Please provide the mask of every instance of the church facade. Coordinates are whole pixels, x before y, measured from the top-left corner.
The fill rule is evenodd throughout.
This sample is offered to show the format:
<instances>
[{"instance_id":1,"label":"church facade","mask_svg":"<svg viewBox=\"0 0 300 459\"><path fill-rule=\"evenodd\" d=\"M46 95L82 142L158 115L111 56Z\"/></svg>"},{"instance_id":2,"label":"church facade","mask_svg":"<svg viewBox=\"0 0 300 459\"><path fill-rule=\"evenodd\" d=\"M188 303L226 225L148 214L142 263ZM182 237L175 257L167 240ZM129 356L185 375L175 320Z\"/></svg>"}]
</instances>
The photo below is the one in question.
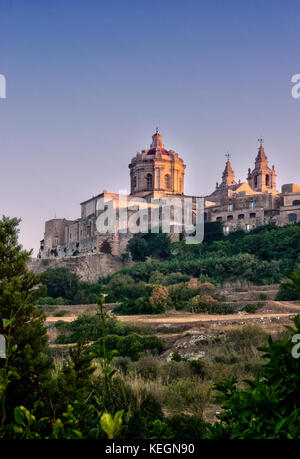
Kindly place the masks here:
<instances>
[{"instance_id":1,"label":"church facade","mask_svg":"<svg viewBox=\"0 0 300 459\"><path fill-rule=\"evenodd\" d=\"M274 166L269 167L268 159L263 146L261 139L253 170L249 169L246 181L236 180L234 172L228 155L221 182L216 184L215 190L204 198L205 207L204 212L204 219L209 222L214 221L222 222L225 234L241 229L245 231L249 231L258 226L273 222L277 225L282 226L300 221L300 186L293 184L284 184L280 193L276 188L276 174ZM115 208L119 209L123 204L123 197L115 193L109 193L105 191L81 203L81 217L75 220L57 219L46 220L44 237L40 245L38 258L60 258L97 253L113 254L119 256L126 252L126 246L132 234L118 231L112 234L100 234L97 229L97 219L103 210L98 210L97 205L100 199L113 202ZM162 135L157 130L152 137L152 142L149 149L143 150L134 157L129 164L130 176L130 195L125 197L129 203L127 210L129 217L131 213L130 200L138 198L145 198L150 212L153 199L164 199L171 202L174 198L182 200L192 197L184 194L185 164L182 158L173 150L167 150L163 143ZM172 234L173 239L179 238L178 234Z\"/></svg>"}]
</instances>

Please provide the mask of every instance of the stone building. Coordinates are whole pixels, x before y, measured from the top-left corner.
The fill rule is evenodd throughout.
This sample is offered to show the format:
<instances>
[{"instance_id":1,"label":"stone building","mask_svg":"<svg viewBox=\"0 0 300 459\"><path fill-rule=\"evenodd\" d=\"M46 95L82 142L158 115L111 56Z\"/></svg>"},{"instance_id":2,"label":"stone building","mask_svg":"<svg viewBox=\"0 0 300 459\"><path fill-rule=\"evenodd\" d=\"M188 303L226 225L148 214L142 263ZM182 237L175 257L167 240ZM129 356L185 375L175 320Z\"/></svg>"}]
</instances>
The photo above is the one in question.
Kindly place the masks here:
<instances>
[{"instance_id":1,"label":"stone building","mask_svg":"<svg viewBox=\"0 0 300 459\"><path fill-rule=\"evenodd\" d=\"M206 221L222 221L225 234L241 229L245 231L249 231L256 227L273 222L277 225L282 226L300 221L300 186L293 184L283 185L280 193L276 188L276 174L274 165L270 168L261 138L260 143L253 170L248 169L247 181L236 181L230 160L228 155L220 186L217 182L215 191L206 197L205 208L205 217Z\"/></svg>"},{"instance_id":2,"label":"stone building","mask_svg":"<svg viewBox=\"0 0 300 459\"><path fill-rule=\"evenodd\" d=\"M130 173L130 181L131 195L140 196L144 196L154 191L171 194L184 195L184 171L186 166L181 158L172 150L166 150L162 140L161 134L156 129L156 133L152 137L152 142L149 150L143 150L134 157L129 165Z\"/></svg>"},{"instance_id":3,"label":"stone building","mask_svg":"<svg viewBox=\"0 0 300 459\"><path fill-rule=\"evenodd\" d=\"M86 254L105 253L119 256L126 251L127 244L132 235L128 232L117 231L112 234L99 234L96 223L98 216L104 211L96 209L100 199L107 203L112 201L118 215L120 208L124 206L123 197L126 201L128 219L134 212L135 199L142 198L147 202L149 213L149 219L154 200L164 198L171 201L175 197L181 200L185 199L184 190L184 177L185 165L183 161L174 150L167 150L163 144L161 134L156 130L149 149L143 150L134 157L129 165L131 194L126 196L113 193L109 193L105 190L101 193L81 203L81 217L72 221L64 219L53 219L46 222L44 238L41 242L38 258L56 257L61 258Z\"/></svg>"},{"instance_id":4,"label":"stone building","mask_svg":"<svg viewBox=\"0 0 300 459\"><path fill-rule=\"evenodd\" d=\"M112 204L119 212L125 206L128 218L134 213L134 201L137 197L146 199L149 213L153 207L153 199L159 199L163 198L170 201L175 198L182 201L189 196L184 195L184 184L185 166L184 162L175 151L166 149L163 143L161 134L157 131L152 137L152 142L149 149L143 150L134 157L129 164L130 174L130 195L124 196L113 193L109 193L105 190L101 193L81 203L81 217L75 220L57 219L48 220L45 224L44 238L41 242L38 258L62 258L96 254L102 254L120 256L125 252L128 241L132 235L128 232L121 231L117 220L117 231L112 234L100 234L97 229L97 219L103 211L96 206L100 199ZM274 165L270 168L263 144L261 139L255 161L254 168L248 170L247 181L236 180L228 154L221 182L216 184L215 190L205 197L205 209L204 218L207 222L222 221L225 234L240 229L248 231L256 227L272 222L281 226L300 221L300 186L293 184L284 184L280 193L276 188L276 174ZM173 234L173 238L179 236ZM123 198L127 200L125 204Z\"/></svg>"}]
</instances>

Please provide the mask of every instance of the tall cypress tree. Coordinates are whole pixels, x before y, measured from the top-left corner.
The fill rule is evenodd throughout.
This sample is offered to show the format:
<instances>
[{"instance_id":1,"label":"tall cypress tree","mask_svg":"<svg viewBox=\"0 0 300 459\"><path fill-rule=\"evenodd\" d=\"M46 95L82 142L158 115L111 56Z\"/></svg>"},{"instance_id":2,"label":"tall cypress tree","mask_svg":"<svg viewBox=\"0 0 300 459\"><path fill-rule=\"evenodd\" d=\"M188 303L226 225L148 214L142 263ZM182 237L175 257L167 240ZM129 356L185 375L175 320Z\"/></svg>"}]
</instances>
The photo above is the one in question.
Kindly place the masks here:
<instances>
[{"instance_id":1,"label":"tall cypress tree","mask_svg":"<svg viewBox=\"0 0 300 459\"><path fill-rule=\"evenodd\" d=\"M18 227L20 219L3 217L0 221L0 333L6 338L6 359L0 358L0 436L6 424L11 420L13 413L13 407L23 405L30 409L34 403L41 397L43 383L50 377L51 361L44 353L47 346L47 333L44 323L45 317L34 305L35 300L41 295L40 281L41 277L28 270L27 263L31 253L23 249L18 242Z\"/></svg>"}]
</instances>

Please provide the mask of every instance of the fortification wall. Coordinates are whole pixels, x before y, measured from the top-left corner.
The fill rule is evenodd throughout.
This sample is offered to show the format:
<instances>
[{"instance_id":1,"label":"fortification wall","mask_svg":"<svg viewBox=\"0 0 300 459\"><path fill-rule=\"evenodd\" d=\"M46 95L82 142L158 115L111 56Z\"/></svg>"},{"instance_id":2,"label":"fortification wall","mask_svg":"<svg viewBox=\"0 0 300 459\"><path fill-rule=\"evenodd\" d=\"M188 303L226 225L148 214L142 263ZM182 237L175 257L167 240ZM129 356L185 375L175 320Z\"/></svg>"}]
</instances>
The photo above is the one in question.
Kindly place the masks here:
<instances>
[{"instance_id":1,"label":"fortification wall","mask_svg":"<svg viewBox=\"0 0 300 459\"><path fill-rule=\"evenodd\" d=\"M78 256L60 258L34 259L32 257L28 263L28 269L38 274L40 274L48 269L52 269L60 267L64 267L77 274L82 281L96 282L99 278L113 273L131 264L127 262L122 262L120 258L110 254L97 253L95 254L90 254Z\"/></svg>"}]
</instances>

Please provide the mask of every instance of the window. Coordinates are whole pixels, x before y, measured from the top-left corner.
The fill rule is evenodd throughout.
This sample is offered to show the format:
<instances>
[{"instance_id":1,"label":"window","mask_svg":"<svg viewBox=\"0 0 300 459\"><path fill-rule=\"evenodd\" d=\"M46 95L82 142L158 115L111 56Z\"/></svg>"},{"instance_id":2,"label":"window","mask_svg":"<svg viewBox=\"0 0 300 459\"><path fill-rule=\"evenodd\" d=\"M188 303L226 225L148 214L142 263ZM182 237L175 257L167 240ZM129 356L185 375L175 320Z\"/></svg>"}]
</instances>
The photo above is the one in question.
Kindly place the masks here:
<instances>
[{"instance_id":1,"label":"window","mask_svg":"<svg viewBox=\"0 0 300 459\"><path fill-rule=\"evenodd\" d=\"M266 178L266 186L270 186L270 176L268 175L267 174L265 180Z\"/></svg>"},{"instance_id":2,"label":"window","mask_svg":"<svg viewBox=\"0 0 300 459\"><path fill-rule=\"evenodd\" d=\"M170 188L170 177L167 173L167 175L165 175L165 188L168 189Z\"/></svg>"},{"instance_id":3,"label":"window","mask_svg":"<svg viewBox=\"0 0 300 459\"><path fill-rule=\"evenodd\" d=\"M257 175L255 175L254 178L254 187L257 187L258 186L258 182Z\"/></svg>"},{"instance_id":4,"label":"window","mask_svg":"<svg viewBox=\"0 0 300 459\"><path fill-rule=\"evenodd\" d=\"M238 217L239 220L243 220L245 218L244 214L239 214Z\"/></svg>"},{"instance_id":5,"label":"window","mask_svg":"<svg viewBox=\"0 0 300 459\"><path fill-rule=\"evenodd\" d=\"M294 200L292 204L294 206L299 206L300 204L300 200Z\"/></svg>"},{"instance_id":6,"label":"window","mask_svg":"<svg viewBox=\"0 0 300 459\"><path fill-rule=\"evenodd\" d=\"M256 218L256 213L250 213L250 218Z\"/></svg>"},{"instance_id":7,"label":"window","mask_svg":"<svg viewBox=\"0 0 300 459\"><path fill-rule=\"evenodd\" d=\"M132 185L134 190L135 189L137 184L137 180L135 175L133 178Z\"/></svg>"},{"instance_id":8,"label":"window","mask_svg":"<svg viewBox=\"0 0 300 459\"><path fill-rule=\"evenodd\" d=\"M233 211L234 209L234 204L230 203L232 204L229 204L229 211Z\"/></svg>"},{"instance_id":9,"label":"window","mask_svg":"<svg viewBox=\"0 0 300 459\"><path fill-rule=\"evenodd\" d=\"M290 223L294 223L297 222L297 215L294 213L288 215L288 220Z\"/></svg>"},{"instance_id":10,"label":"window","mask_svg":"<svg viewBox=\"0 0 300 459\"><path fill-rule=\"evenodd\" d=\"M147 189L149 189L147 190L152 189L153 183L153 181L152 174L147 174L146 179L147 185Z\"/></svg>"},{"instance_id":11,"label":"window","mask_svg":"<svg viewBox=\"0 0 300 459\"><path fill-rule=\"evenodd\" d=\"M222 217L218 217L217 216L216 221L222 221L223 220Z\"/></svg>"},{"instance_id":12,"label":"window","mask_svg":"<svg viewBox=\"0 0 300 459\"><path fill-rule=\"evenodd\" d=\"M250 206L252 210L253 209L255 208L255 202L252 201Z\"/></svg>"},{"instance_id":13,"label":"window","mask_svg":"<svg viewBox=\"0 0 300 459\"><path fill-rule=\"evenodd\" d=\"M225 228L225 235L228 235L230 232L229 228L227 225Z\"/></svg>"},{"instance_id":14,"label":"window","mask_svg":"<svg viewBox=\"0 0 300 459\"><path fill-rule=\"evenodd\" d=\"M227 218L228 222L229 221L233 220L233 216L232 215L228 215Z\"/></svg>"}]
</instances>

